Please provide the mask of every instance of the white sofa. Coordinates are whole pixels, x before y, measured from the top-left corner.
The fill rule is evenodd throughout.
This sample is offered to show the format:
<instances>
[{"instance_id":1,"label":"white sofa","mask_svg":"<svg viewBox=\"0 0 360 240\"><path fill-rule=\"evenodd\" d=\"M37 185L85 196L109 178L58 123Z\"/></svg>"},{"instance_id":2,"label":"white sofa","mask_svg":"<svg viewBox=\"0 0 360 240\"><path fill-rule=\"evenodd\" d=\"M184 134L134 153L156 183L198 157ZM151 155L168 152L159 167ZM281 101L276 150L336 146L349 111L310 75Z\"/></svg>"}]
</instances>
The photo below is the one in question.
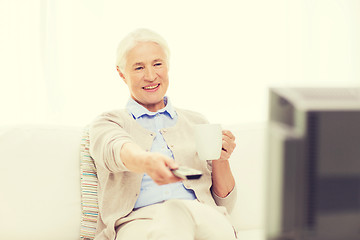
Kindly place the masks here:
<instances>
[{"instance_id":1,"label":"white sofa","mask_svg":"<svg viewBox=\"0 0 360 240\"><path fill-rule=\"evenodd\" d=\"M81 127L61 126L34 125L6 126L0 127L0 159L1 163L0 184L1 189L0 198L0 240L18 240L22 239L31 240L74 240L79 239L81 212L80 185L80 171L79 158L80 142L83 130ZM239 232L239 238L245 240L263 240L263 216L264 169L265 139L265 123L227 126L223 127L233 131L236 137L237 147L230 160L238 189L238 202L232 214L233 221Z\"/></svg>"}]
</instances>

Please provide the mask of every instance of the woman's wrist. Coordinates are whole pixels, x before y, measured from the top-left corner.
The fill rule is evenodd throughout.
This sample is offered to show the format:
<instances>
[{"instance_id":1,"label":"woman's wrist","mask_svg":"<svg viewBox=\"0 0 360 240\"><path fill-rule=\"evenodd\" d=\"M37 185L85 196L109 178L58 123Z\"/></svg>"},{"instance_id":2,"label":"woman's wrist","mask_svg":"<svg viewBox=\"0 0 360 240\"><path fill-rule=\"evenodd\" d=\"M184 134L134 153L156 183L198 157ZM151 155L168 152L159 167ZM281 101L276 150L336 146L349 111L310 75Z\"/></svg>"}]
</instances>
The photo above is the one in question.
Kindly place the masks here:
<instances>
[{"instance_id":1,"label":"woman's wrist","mask_svg":"<svg viewBox=\"0 0 360 240\"><path fill-rule=\"evenodd\" d=\"M147 159L146 155L149 154L142 149L137 145L137 144L129 142L124 144L120 152L120 157L124 165L131 171L140 173L145 172L146 172Z\"/></svg>"}]
</instances>

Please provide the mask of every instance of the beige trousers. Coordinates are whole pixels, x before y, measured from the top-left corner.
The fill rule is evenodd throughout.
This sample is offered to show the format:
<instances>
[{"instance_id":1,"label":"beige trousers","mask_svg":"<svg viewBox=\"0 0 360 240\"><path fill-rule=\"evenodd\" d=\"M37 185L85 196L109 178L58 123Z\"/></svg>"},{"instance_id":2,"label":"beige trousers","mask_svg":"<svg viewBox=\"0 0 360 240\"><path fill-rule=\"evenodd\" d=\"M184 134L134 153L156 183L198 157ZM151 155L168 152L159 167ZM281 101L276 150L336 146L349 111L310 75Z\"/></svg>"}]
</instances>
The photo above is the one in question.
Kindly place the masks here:
<instances>
[{"instance_id":1,"label":"beige trousers","mask_svg":"<svg viewBox=\"0 0 360 240\"><path fill-rule=\"evenodd\" d=\"M213 207L203 204L195 200L170 200L163 203L153 205L141 208L132 212L123 223L116 228L117 234L116 240L232 240L236 239L234 230L230 222L225 209L219 206L219 211Z\"/></svg>"}]
</instances>

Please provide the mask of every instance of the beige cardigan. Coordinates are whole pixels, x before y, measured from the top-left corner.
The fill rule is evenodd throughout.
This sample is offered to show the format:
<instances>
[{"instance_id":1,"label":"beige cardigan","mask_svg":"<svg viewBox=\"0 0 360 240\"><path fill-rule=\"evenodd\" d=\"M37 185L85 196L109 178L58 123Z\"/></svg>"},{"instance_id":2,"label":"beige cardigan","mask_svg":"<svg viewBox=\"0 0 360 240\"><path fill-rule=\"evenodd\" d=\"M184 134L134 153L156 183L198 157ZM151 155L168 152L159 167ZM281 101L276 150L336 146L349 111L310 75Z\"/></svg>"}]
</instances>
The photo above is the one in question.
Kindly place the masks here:
<instances>
[{"instance_id":1,"label":"beige cardigan","mask_svg":"<svg viewBox=\"0 0 360 240\"><path fill-rule=\"evenodd\" d=\"M147 130L137 123L127 111L124 109L105 113L98 117L91 125L89 130L90 138L90 153L95 162L99 184L98 194L99 208L99 214L96 239L115 239L116 235L115 230L115 225L117 220L124 217L129 214L132 210L139 194L143 174L131 172L126 168L120 158L120 151L123 144L127 142L135 142L146 151L150 151L151 146L156 133ZM207 123L207 121L201 114L186 110L176 109L178 116L178 120L175 126L160 130L169 147L172 151L176 162L182 165L197 169L203 171L203 176L197 180L184 180L183 183L186 188L194 190L196 196L199 201L212 206L225 206L228 212L231 212L236 200L236 188L225 198L221 198L212 193L211 188L212 184L211 173L211 161L203 161L199 160L196 152L192 126L195 124Z\"/></svg>"}]
</instances>

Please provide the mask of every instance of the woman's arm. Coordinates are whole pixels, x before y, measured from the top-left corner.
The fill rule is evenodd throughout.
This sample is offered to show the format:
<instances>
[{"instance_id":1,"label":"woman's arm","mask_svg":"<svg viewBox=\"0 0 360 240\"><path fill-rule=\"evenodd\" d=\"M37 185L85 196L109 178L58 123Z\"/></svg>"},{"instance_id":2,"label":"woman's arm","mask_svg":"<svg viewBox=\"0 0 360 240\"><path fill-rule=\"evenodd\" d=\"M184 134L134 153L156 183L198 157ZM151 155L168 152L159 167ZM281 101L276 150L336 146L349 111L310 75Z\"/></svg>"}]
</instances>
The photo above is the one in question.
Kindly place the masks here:
<instances>
[{"instance_id":1,"label":"woman's arm","mask_svg":"<svg viewBox=\"0 0 360 240\"><path fill-rule=\"evenodd\" d=\"M160 185L165 184L176 182L182 180L171 173L170 169L174 169L178 168L178 164L172 159L162 154L158 153L147 152L140 148L137 144L129 142L124 144L121 149L120 154L120 158L127 169L134 172L143 173L147 173L153 180L155 182Z\"/></svg>"},{"instance_id":2,"label":"woman's arm","mask_svg":"<svg viewBox=\"0 0 360 240\"><path fill-rule=\"evenodd\" d=\"M235 181L231 171L228 159L229 159L236 146L235 141L235 136L231 132L227 130L223 130L223 139L222 150L221 154L220 159L212 161L212 191L218 196L222 198L226 197L234 188L235 184Z\"/></svg>"},{"instance_id":3,"label":"woman's arm","mask_svg":"<svg viewBox=\"0 0 360 240\"><path fill-rule=\"evenodd\" d=\"M89 130L90 134L90 152L97 165L101 166L109 171L114 173L124 171L130 171L138 173L146 173L158 184L165 184L175 182L182 179L175 177L169 169L176 169L178 166L173 159L161 154L148 152L142 149L123 128L124 122L120 114L111 112L99 116L91 125Z\"/></svg>"}]
</instances>

